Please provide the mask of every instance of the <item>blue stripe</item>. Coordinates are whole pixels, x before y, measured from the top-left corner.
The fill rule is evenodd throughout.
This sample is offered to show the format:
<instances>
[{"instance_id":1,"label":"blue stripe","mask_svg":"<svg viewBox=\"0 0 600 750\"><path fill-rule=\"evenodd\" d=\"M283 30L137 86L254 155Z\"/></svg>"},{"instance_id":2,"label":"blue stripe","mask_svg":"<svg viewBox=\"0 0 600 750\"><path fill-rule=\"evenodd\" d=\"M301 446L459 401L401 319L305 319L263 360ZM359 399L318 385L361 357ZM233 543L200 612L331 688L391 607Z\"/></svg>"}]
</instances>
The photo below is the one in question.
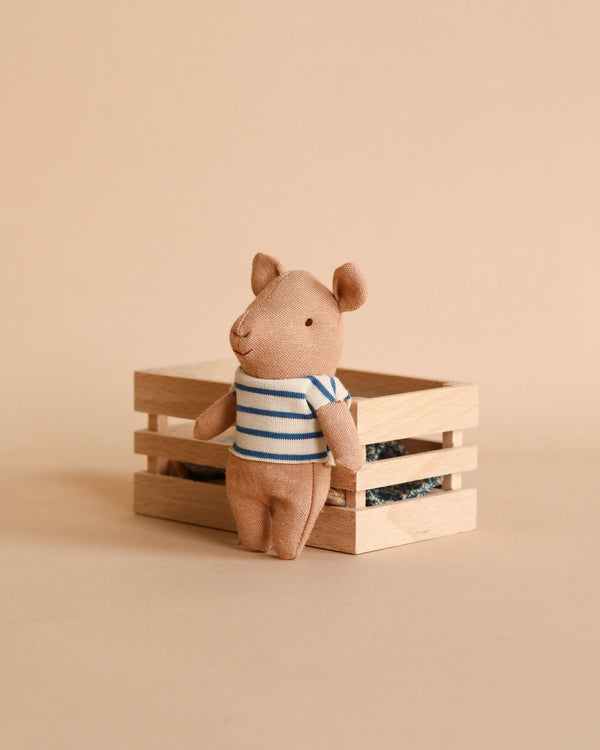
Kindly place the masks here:
<instances>
[{"instance_id":1,"label":"blue stripe","mask_svg":"<svg viewBox=\"0 0 600 750\"><path fill-rule=\"evenodd\" d=\"M319 438L323 437L323 432L319 431L314 432L300 433L273 432L269 431L244 427L237 425L236 430L241 433L260 437L280 439L290 440Z\"/></svg>"},{"instance_id":2,"label":"blue stripe","mask_svg":"<svg viewBox=\"0 0 600 750\"><path fill-rule=\"evenodd\" d=\"M335 381L333 377L330 377L331 387L332 385L333 394L336 395L336 388Z\"/></svg>"},{"instance_id":3,"label":"blue stripe","mask_svg":"<svg viewBox=\"0 0 600 750\"><path fill-rule=\"evenodd\" d=\"M297 419L312 420L315 418L313 413L308 414L302 413L288 412L263 409L238 405L237 407L237 411L245 413L256 414L266 416L286 418Z\"/></svg>"},{"instance_id":4,"label":"blue stripe","mask_svg":"<svg viewBox=\"0 0 600 750\"><path fill-rule=\"evenodd\" d=\"M329 401L333 402L336 400L334 396L328 392L326 388L322 384L315 376L308 376L311 382L320 390L323 395L327 397Z\"/></svg>"},{"instance_id":5,"label":"blue stripe","mask_svg":"<svg viewBox=\"0 0 600 750\"><path fill-rule=\"evenodd\" d=\"M235 442L232 449L240 454L249 456L260 459L267 460L300 461L311 461L326 458L327 452L308 454L282 454L258 451L240 448Z\"/></svg>"},{"instance_id":6,"label":"blue stripe","mask_svg":"<svg viewBox=\"0 0 600 750\"><path fill-rule=\"evenodd\" d=\"M274 390L249 386L241 384L236 381L235 383L235 387L240 390L264 395L293 398L298 399L306 399L306 394L292 391Z\"/></svg>"}]
</instances>

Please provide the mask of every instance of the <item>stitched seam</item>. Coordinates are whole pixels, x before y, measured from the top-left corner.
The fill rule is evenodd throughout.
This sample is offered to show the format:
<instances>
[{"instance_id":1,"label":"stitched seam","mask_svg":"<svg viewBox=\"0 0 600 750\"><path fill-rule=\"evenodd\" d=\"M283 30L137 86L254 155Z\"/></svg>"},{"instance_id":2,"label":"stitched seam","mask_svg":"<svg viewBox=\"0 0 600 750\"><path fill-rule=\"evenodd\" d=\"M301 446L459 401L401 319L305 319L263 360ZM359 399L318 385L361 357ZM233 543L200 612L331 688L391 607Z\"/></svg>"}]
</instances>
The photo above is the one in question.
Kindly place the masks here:
<instances>
[{"instance_id":1,"label":"stitched seam","mask_svg":"<svg viewBox=\"0 0 600 750\"><path fill-rule=\"evenodd\" d=\"M273 287L269 293L261 300L254 300L243 315L244 320L251 308L258 309L262 306L269 300L276 290L283 279L293 272L291 271L287 271L277 277L277 283Z\"/></svg>"},{"instance_id":2,"label":"stitched seam","mask_svg":"<svg viewBox=\"0 0 600 750\"><path fill-rule=\"evenodd\" d=\"M312 511L314 506L315 500L315 488L316 484L315 477L315 471L316 463L312 463L312 487L311 502L306 520L302 534L294 551L294 556L296 557L300 548L305 544L306 540L304 540L309 521L312 515Z\"/></svg>"},{"instance_id":3,"label":"stitched seam","mask_svg":"<svg viewBox=\"0 0 600 750\"><path fill-rule=\"evenodd\" d=\"M272 289L262 300L256 301L256 299L251 303L242 315L239 325L239 330L242 330L243 325L252 308L254 310L260 309L271 297L274 293L283 279L293 271L287 271L277 277L277 282Z\"/></svg>"}]
</instances>

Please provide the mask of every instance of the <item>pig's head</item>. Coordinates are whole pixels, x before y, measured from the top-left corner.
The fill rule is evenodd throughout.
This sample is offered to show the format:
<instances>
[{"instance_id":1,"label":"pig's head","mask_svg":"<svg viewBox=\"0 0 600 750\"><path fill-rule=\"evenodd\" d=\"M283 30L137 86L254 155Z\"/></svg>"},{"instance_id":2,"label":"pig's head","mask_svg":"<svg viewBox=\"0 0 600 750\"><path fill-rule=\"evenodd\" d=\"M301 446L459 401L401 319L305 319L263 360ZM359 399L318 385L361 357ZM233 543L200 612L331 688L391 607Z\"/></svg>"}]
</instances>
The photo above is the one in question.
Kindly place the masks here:
<instances>
[{"instance_id":1,"label":"pig's head","mask_svg":"<svg viewBox=\"0 0 600 750\"><path fill-rule=\"evenodd\" d=\"M267 379L282 379L324 374L334 376L341 353L343 344L343 328L342 313L360 308L366 299L366 283L358 268L353 263L347 263L334 270L332 292L307 272L299 270L285 272L279 261L260 252L253 259L251 282L255 299L233 325L230 332L230 342L243 370L250 376Z\"/></svg>"}]
</instances>

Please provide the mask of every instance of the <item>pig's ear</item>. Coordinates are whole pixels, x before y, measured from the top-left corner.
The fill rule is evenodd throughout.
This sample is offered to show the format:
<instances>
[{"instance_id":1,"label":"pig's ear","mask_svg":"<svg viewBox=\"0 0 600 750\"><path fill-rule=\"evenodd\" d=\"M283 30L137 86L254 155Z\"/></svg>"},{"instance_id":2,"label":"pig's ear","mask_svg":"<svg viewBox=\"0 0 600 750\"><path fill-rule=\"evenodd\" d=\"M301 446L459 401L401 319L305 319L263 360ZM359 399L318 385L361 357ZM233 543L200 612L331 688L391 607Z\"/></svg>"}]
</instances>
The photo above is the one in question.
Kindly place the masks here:
<instances>
[{"instance_id":1,"label":"pig's ear","mask_svg":"<svg viewBox=\"0 0 600 750\"><path fill-rule=\"evenodd\" d=\"M340 312L345 312L355 310L362 306L366 300L367 296L367 286L366 281L362 274L356 265L352 263L346 263L335 270L333 278L333 294L338 303Z\"/></svg>"},{"instance_id":2,"label":"pig's ear","mask_svg":"<svg viewBox=\"0 0 600 750\"><path fill-rule=\"evenodd\" d=\"M253 259L251 279L251 284L254 294L257 295L274 279L284 273L284 268L278 260L268 255L261 253L257 253Z\"/></svg>"}]
</instances>

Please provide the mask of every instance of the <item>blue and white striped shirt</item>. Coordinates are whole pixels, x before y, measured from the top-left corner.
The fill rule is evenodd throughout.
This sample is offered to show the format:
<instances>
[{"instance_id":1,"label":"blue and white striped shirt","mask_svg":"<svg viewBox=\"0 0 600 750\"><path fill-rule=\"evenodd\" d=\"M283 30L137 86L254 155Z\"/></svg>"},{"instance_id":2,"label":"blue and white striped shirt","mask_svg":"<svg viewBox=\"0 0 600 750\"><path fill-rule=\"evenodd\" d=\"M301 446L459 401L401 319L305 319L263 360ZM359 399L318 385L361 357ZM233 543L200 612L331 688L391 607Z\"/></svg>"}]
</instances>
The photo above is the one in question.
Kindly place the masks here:
<instances>
[{"instance_id":1,"label":"blue and white striped shirt","mask_svg":"<svg viewBox=\"0 0 600 750\"><path fill-rule=\"evenodd\" d=\"M323 375L288 379L265 379L249 376L239 367L230 391L236 394L237 410L235 442L231 449L234 454L247 459L283 463L319 462L334 463L318 421L317 410L326 404L337 401L344 401L350 406L350 395L338 378Z\"/></svg>"}]
</instances>

